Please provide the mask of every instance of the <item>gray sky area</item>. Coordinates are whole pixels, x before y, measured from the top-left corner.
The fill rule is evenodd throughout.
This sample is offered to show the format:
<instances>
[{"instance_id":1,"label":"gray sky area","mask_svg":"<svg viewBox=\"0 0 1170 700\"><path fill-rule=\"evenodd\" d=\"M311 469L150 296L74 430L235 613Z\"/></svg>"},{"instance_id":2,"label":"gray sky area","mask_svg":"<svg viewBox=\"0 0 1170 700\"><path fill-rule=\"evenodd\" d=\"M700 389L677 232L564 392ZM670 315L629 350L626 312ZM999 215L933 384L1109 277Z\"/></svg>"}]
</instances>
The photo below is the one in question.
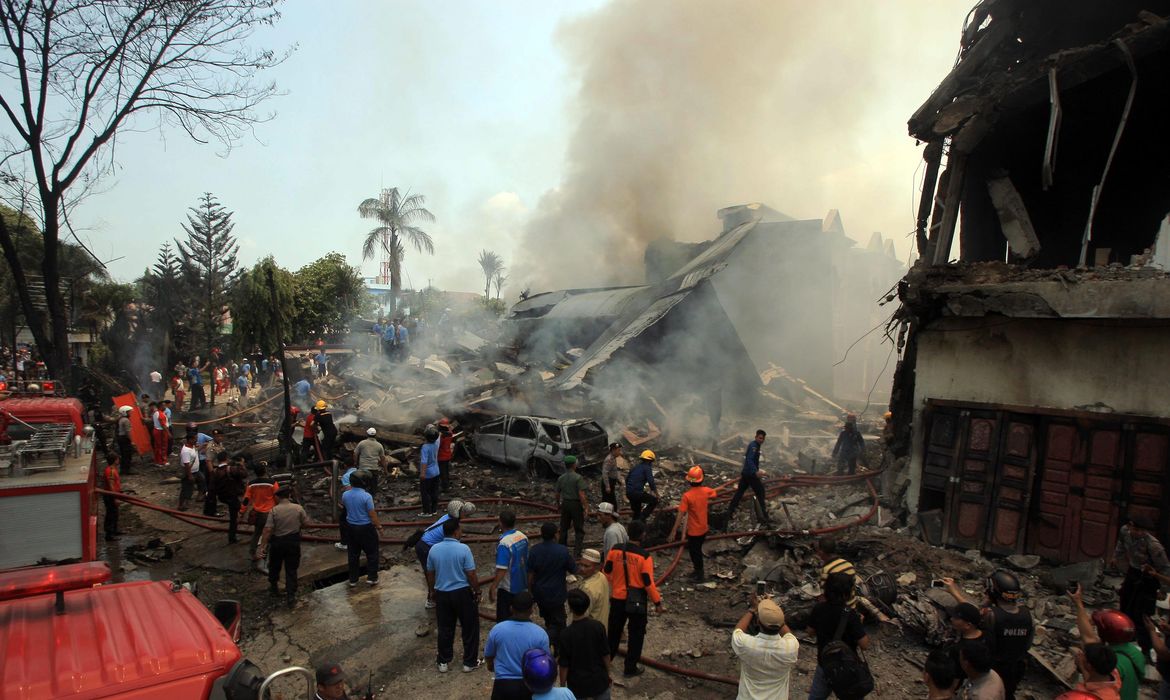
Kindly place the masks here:
<instances>
[{"instance_id":1,"label":"gray sky area","mask_svg":"<svg viewBox=\"0 0 1170 700\"><path fill-rule=\"evenodd\" d=\"M467 291L483 290L475 255L482 247L498 252L513 271L508 288L553 286L565 269L568 281L590 280L590 268L609 266L612 259L588 241L627 237L605 247L631 259L646 239L665 234L690 241L717 234L715 207L760 200L797 218L820 218L831 208L840 209L848 233L863 243L874 230L895 238L900 257L908 258L921 151L905 133L905 121L951 67L971 0L839 0L832 2L685 0L299 0L286 4L281 24L257 38L271 48L298 46L288 61L268 74L286 93L269 104L277 115L229 153L143 121L117 142L117 172L73 214L72 224L118 279L131 280L153 261L161 242L181 235L180 222L202 192L211 190L234 215L244 265L270 253L291 270L334 250L358 263L363 235L373 224L357 216L357 203L391 185L424 194L434 216L435 257L407 253L404 284ZM635 282L637 263L594 283ZM570 261L559 255L561 237L585 251ZM616 215L617 201L628 210L670 212L659 217ZM373 261L362 266L368 276L377 270Z\"/></svg>"}]
</instances>

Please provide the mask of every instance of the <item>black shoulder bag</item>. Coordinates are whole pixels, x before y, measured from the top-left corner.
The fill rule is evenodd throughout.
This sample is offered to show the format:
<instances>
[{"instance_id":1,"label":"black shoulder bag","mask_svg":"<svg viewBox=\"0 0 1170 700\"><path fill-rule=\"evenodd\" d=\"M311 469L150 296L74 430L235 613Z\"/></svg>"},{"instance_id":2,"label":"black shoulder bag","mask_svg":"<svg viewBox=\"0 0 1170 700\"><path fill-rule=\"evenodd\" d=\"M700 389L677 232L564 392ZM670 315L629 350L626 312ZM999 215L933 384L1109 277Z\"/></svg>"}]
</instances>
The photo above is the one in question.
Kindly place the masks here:
<instances>
[{"instance_id":1,"label":"black shoulder bag","mask_svg":"<svg viewBox=\"0 0 1170 700\"><path fill-rule=\"evenodd\" d=\"M623 546L622 553L624 574L627 588L627 597L625 603L625 610L628 615L647 615L647 593L645 588L635 588L631 586L631 582L628 563L627 550Z\"/></svg>"}]
</instances>

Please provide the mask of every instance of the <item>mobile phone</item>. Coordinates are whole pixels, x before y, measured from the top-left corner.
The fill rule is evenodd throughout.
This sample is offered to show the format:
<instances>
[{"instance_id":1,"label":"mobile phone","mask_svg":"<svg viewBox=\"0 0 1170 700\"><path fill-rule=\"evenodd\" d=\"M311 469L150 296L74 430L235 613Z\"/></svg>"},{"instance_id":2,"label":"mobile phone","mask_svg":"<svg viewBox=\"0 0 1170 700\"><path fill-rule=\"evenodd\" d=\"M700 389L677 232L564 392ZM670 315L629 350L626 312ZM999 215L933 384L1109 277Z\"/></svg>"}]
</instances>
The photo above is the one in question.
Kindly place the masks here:
<instances>
[{"instance_id":1,"label":"mobile phone","mask_svg":"<svg viewBox=\"0 0 1170 700\"><path fill-rule=\"evenodd\" d=\"M932 579L930 582L930 588L945 588L945 583L940 579Z\"/></svg>"},{"instance_id":2,"label":"mobile phone","mask_svg":"<svg viewBox=\"0 0 1170 700\"><path fill-rule=\"evenodd\" d=\"M758 597L762 597L766 594L766 590L767 582L763 580L758 580L756 584L756 594Z\"/></svg>"}]
</instances>

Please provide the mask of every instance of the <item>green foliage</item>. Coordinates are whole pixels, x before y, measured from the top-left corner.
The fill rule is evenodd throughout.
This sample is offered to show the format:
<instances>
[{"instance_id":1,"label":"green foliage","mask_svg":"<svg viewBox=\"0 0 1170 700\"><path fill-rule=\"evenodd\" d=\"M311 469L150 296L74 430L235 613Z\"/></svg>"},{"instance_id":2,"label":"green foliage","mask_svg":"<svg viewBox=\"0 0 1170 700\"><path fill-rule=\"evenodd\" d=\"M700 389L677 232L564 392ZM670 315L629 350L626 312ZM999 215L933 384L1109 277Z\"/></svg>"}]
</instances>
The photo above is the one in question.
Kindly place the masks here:
<instances>
[{"instance_id":1,"label":"green foliage","mask_svg":"<svg viewBox=\"0 0 1170 700\"><path fill-rule=\"evenodd\" d=\"M395 316L401 289L401 267L405 252L405 244L409 243L419 252L435 253L432 238L415 222L433 222L435 217L425 206L425 197L420 194L401 193L398 188L383 189L379 197L366 199L358 207L360 217L376 219L379 225L368 233L363 243L363 260L373 258L379 248L388 256L390 267L391 298L390 315Z\"/></svg>"},{"instance_id":2,"label":"green foliage","mask_svg":"<svg viewBox=\"0 0 1170 700\"><path fill-rule=\"evenodd\" d=\"M230 305L233 322L233 333L237 348L243 351L250 351L254 345L264 349L275 349L280 339L288 339L293 326L295 290L294 276L276 264L272 256L268 256L240 275L232 291ZM268 271L272 271L273 289L268 284Z\"/></svg>"},{"instance_id":3,"label":"green foliage","mask_svg":"<svg viewBox=\"0 0 1170 700\"><path fill-rule=\"evenodd\" d=\"M238 275L237 266L238 243L233 235L234 224L231 220L232 212L227 211L211 193L204 193L198 206L190 208L188 223L182 225L188 237L183 241L176 239L184 289L184 308L192 309L194 317L187 324L194 329L200 342L208 349L216 344L223 324L223 311L228 305L232 287Z\"/></svg>"},{"instance_id":4,"label":"green foliage","mask_svg":"<svg viewBox=\"0 0 1170 700\"><path fill-rule=\"evenodd\" d=\"M348 332L349 323L360 313L372 309L372 302L357 268L349 265L343 254L332 252L301 268L294 274L295 310L293 321L296 339L302 341L315 337L336 338Z\"/></svg>"}]
</instances>

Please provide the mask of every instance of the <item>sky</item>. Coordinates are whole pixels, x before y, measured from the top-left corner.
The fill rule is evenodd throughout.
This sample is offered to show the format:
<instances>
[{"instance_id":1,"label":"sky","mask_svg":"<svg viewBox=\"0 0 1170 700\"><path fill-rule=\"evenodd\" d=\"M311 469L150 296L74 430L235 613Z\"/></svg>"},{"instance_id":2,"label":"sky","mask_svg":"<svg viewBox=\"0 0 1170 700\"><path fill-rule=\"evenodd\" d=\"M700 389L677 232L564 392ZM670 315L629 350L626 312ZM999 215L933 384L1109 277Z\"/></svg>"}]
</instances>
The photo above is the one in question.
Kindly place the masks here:
<instances>
[{"instance_id":1,"label":"sky","mask_svg":"<svg viewBox=\"0 0 1170 700\"><path fill-rule=\"evenodd\" d=\"M602 58L590 51L631 8L671 14L670 0L298 0L285 5L279 25L256 37L255 43L276 49L297 47L285 63L266 73L284 93L269 103L276 116L231 149L194 143L180 133L143 122L117 141L116 172L71 215L74 227L117 279L132 280L153 262L161 243L184 235L180 225L203 192L212 192L233 215L242 265L272 254L283 267L294 269L336 250L358 265L364 235L374 224L357 216L357 204L391 185L423 195L437 220L426 228L436 241L434 257L407 250L404 286L482 292L483 280L474 258L482 248L531 266L540 239L524 233L545 201L573 185L573 163L591 149L589 121L611 108L587 104L597 92L584 87ZM806 14L807 3L739 2L710 1L696 6L733 26L743 10L743 47L732 41L726 52L749 51L797 28L808 48L784 54L775 79L852 115L847 134L802 122L800 133L725 154L729 170L744 158L775 164L757 179L737 180L727 189L705 193L711 200L710 218L674 232L681 239L709 238L719 232L714 207L759 200L798 218L822 218L830 208L840 209L848 233L863 244L874 230L893 237L901 259L909 257L921 151L906 134L905 121L952 66L962 23L974 0L891 0L881 3L841 0L834 16ZM753 118L776 120L775 104L757 110L749 97L738 115L754 134L785 131L784 121L751 124ZM699 36L703 18L692 13L669 26L680 51ZM808 145L798 162L787 162L784 155L794 137ZM632 53L656 50L638 41L636 26L622 45ZM654 148L653 128L625 136ZM840 12L865 11L864 21L840 21ZM794 178L817 183L815 188L791 187ZM363 264L363 274L376 274L376 260ZM770 7L762 19L752 9ZM673 119L665 109L653 119Z\"/></svg>"}]
</instances>

